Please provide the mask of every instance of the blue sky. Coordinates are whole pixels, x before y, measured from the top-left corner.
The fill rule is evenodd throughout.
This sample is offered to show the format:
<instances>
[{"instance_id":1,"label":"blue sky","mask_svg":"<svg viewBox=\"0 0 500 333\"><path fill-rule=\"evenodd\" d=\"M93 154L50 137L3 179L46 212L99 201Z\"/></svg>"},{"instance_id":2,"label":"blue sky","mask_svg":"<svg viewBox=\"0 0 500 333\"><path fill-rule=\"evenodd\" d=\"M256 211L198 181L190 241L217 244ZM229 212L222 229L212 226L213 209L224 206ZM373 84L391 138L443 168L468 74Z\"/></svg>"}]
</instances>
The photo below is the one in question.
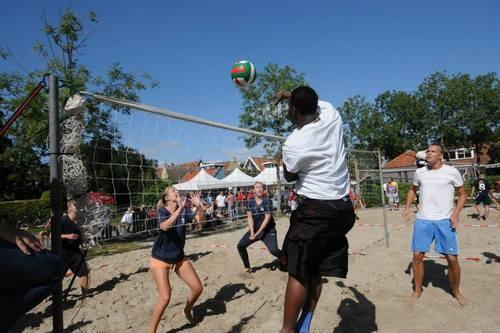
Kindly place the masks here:
<instances>
[{"instance_id":1,"label":"blue sky","mask_svg":"<svg viewBox=\"0 0 500 333\"><path fill-rule=\"evenodd\" d=\"M160 83L160 87L141 93L142 102L175 111L222 122L237 125L242 103L240 94L231 81L229 71L232 64L241 59L251 60L258 70L269 63L293 66L297 71L305 73L306 79L318 92L321 98L339 107L348 97L360 94L371 100L384 90L413 90L428 75L436 71L461 72L475 75L498 70L500 66L500 1L275 1L226 1L106 1L88 0L70 2L71 8L82 14L89 10L96 10L99 23L90 27L91 36L80 60L94 72L101 73L113 62L118 61L129 71L150 73ZM35 41L42 41L41 16L44 12L51 22L55 22L58 14L68 5L68 1L50 1L18 0L3 2L0 14L0 46L9 48L16 57L16 61L0 62L0 70L22 70L17 63L29 70L43 66L32 47Z\"/></svg>"}]
</instances>

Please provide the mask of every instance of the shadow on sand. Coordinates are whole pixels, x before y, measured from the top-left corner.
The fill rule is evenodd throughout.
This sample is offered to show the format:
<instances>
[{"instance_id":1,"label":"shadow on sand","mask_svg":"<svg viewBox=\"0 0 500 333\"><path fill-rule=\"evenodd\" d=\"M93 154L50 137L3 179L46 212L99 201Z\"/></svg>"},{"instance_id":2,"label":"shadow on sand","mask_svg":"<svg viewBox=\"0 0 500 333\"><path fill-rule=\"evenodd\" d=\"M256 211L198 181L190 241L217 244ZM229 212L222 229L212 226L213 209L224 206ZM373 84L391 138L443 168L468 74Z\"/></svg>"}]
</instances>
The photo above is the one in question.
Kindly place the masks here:
<instances>
[{"instance_id":1,"label":"shadow on sand","mask_svg":"<svg viewBox=\"0 0 500 333\"><path fill-rule=\"evenodd\" d=\"M497 255L493 253L489 252L484 252L481 254L487 258L486 263L487 264L491 264L493 262L500 263L500 257Z\"/></svg>"},{"instance_id":2,"label":"shadow on sand","mask_svg":"<svg viewBox=\"0 0 500 333\"><path fill-rule=\"evenodd\" d=\"M9 333L19 333L23 331L28 328L35 328L39 327L43 323L45 319L52 317L53 312L52 309L52 304L46 308L42 311L36 312L31 312L21 317L14 326L10 329ZM77 303L77 299L63 302L63 311L73 308ZM82 327L92 322L93 321L87 321L75 324L76 325L81 325L76 328ZM72 329L75 329L74 324ZM48 302L52 302L50 299Z\"/></svg>"},{"instance_id":3,"label":"shadow on sand","mask_svg":"<svg viewBox=\"0 0 500 333\"><path fill-rule=\"evenodd\" d=\"M222 287L213 298L208 299L204 302L194 306L193 311L193 316L196 323L188 323L180 327L167 331L170 333L175 333L194 327L196 324L201 322L205 317L222 314L226 313L226 303L231 301L256 292L259 288L257 287L252 290L246 287L246 285L242 283L235 284L229 284ZM255 315L253 314L247 318L243 318L237 326L242 325L239 329ZM238 328L234 327L237 331Z\"/></svg>"},{"instance_id":4,"label":"shadow on sand","mask_svg":"<svg viewBox=\"0 0 500 333\"><path fill-rule=\"evenodd\" d=\"M437 263L433 260L424 260L424 274L423 287L426 288L431 284L433 286L441 289L447 293L453 296L447 274L448 267L445 265ZM406 274L411 275L412 263L410 262L405 272ZM412 278L412 288L414 291L414 283Z\"/></svg>"},{"instance_id":5,"label":"shadow on sand","mask_svg":"<svg viewBox=\"0 0 500 333\"><path fill-rule=\"evenodd\" d=\"M348 333L352 332L363 333L375 332L379 329L376 323L376 318L375 305L354 287L349 286L345 286L343 282L339 281L335 283L340 287L347 289L352 293L353 297L343 298L337 310L337 314L342 318L338 325L333 329L333 333Z\"/></svg>"}]
</instances>

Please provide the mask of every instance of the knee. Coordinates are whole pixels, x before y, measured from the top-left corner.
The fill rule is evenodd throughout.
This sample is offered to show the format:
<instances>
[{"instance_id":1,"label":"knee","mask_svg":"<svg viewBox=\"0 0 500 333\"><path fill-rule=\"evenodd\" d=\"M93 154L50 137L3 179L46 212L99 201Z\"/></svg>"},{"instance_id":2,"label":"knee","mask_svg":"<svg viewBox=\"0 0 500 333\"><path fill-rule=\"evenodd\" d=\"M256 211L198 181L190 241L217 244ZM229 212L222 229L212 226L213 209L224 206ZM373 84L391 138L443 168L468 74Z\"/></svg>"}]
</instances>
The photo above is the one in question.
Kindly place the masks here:
<instances>
[{"instance_id":1,"label":"knee","mask_svg":"<svg viewBox=\"0 0 500 333\"><path fill-rule=\"evenodd\" d=\"M453 255L448 255L446 256L448 263L448 265L453 266L454 266L458 265L458 257Z\"/></svg>"},{"instance_id":2,"label":"knee","mask_svg":"<svg viewBox=\"0 0 500 333\"><path fill-rule=\"evenodd\" d=\"M414 253L413 258L413 263L418 264L422 263L424 259L425 254L423 253Z\"/></svg>"},{"instance_id":3,"label":"knee","mask_svg":"<svg viewBox=\"0 0 500 333\"><path fill-rule=\"evenodd\" d=\"M203 289L204 289L202 284L201 284L194 286L192 289L193 294L195 294L197 296L201 295L202 291L203 293Z\"/></svg>"},{"instance_id":4,"label":"knee","mask_svg":"<svg viewBox=\"0 0 500 333\"><path fill-rule=\"evenodd\" d=\"M158 298L158 304L160 304L162 306L168 306L170 299L170 294L160 294Z\"/></svg>"}]
</instances>

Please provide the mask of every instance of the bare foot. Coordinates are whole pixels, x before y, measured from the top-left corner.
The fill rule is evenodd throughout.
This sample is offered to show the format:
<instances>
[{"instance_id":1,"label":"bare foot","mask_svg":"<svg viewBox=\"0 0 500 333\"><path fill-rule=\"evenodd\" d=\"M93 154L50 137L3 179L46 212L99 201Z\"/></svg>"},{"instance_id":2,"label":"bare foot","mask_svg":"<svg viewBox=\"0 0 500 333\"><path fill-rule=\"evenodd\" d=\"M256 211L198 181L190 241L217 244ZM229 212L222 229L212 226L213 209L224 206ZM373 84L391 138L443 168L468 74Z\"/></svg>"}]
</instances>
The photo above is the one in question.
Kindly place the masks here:
<instances>
[{"instance_id":1,"label":"bare foot","mask_svg":"<svg viewBox=\"0 0 500 333\"><path fill-rule=\"evenodd\" d=\"M459 292L455 292L457 293L453 293L453 295L457 301L460 305L464 305L466 304L466 300L463 295Z\"/></svg>"},{"instance_id":2,"label":"bare foot","mask_svg":"<svg viewBox=\"0 0 500 333\"><path fill-rule=\"evenodd\" d=\"M188 308L187 304L183 311L184 315L186 318L190 323L194 323L194 317L193 319L191 308Z\"/></svg>"},{"instance_id":3,"label":"bare foot","mask_svg":"<svg viewBox=\"0 0 500 333\"><path fill-rule=\"evenodd\" d=\"M410 297L411 300L416 301L421 295L422 291L416 292L418 291L414 291L412 295Z\"/></svg>"}]
</instances>

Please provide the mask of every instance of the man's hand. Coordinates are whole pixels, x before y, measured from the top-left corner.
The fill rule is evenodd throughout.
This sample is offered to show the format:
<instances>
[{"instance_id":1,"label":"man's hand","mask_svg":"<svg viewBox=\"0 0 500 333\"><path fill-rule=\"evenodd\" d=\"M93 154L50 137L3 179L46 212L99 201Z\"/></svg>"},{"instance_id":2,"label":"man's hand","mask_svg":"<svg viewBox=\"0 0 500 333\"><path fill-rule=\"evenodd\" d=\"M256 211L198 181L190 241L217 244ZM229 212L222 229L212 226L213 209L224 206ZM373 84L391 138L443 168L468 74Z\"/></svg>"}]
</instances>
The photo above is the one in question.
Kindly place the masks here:
<instances>
[{"instance_id":1,"label":"man's hand","mask_svg":"<svg viewBox=\"0 0 500 333\"><path fill-rule=\"evenodd\" d=\"M457 227L459 222L459 218L458 213L454 213L456 212L452 213L451 217L450 218L451 224L453 229L457 229L455 228Z\"/></svg>"},{"instance_id":2,"label":"man's hand","mask_svg":"<svg viewBox=\"0 0 500 333\"><path fill-rule=\"evenodd\" d=\"M32 234L26 231L22 230L16 230L15 237L15 243L24 254L30 255L32 251L39 252L44 248L42 242Z\"/></svg>"},{"instance_id":3,"label":"man's hand","mask_svg":"<svg viewBox=\"0 0 500 333\"><path fill-rule=\"evenodd\" d=\"M286 100L290 99L291 95L291 94L289 91L283 90L279 92L273 97L273 102L276 106L277 105L282 101L286 99Z\"/></svg>"},{"instance_id":4,"label":"man's hand","mask_svg":"<svg viewBox=\"0 0 500 333\"><path fill-rule=\"evenodd\" d=\"M405 207L404 211L403 212L403 219L405 223L408 223L410 221L411 213L411 208L409 207Z\"/></svg>"}]
</instances>

